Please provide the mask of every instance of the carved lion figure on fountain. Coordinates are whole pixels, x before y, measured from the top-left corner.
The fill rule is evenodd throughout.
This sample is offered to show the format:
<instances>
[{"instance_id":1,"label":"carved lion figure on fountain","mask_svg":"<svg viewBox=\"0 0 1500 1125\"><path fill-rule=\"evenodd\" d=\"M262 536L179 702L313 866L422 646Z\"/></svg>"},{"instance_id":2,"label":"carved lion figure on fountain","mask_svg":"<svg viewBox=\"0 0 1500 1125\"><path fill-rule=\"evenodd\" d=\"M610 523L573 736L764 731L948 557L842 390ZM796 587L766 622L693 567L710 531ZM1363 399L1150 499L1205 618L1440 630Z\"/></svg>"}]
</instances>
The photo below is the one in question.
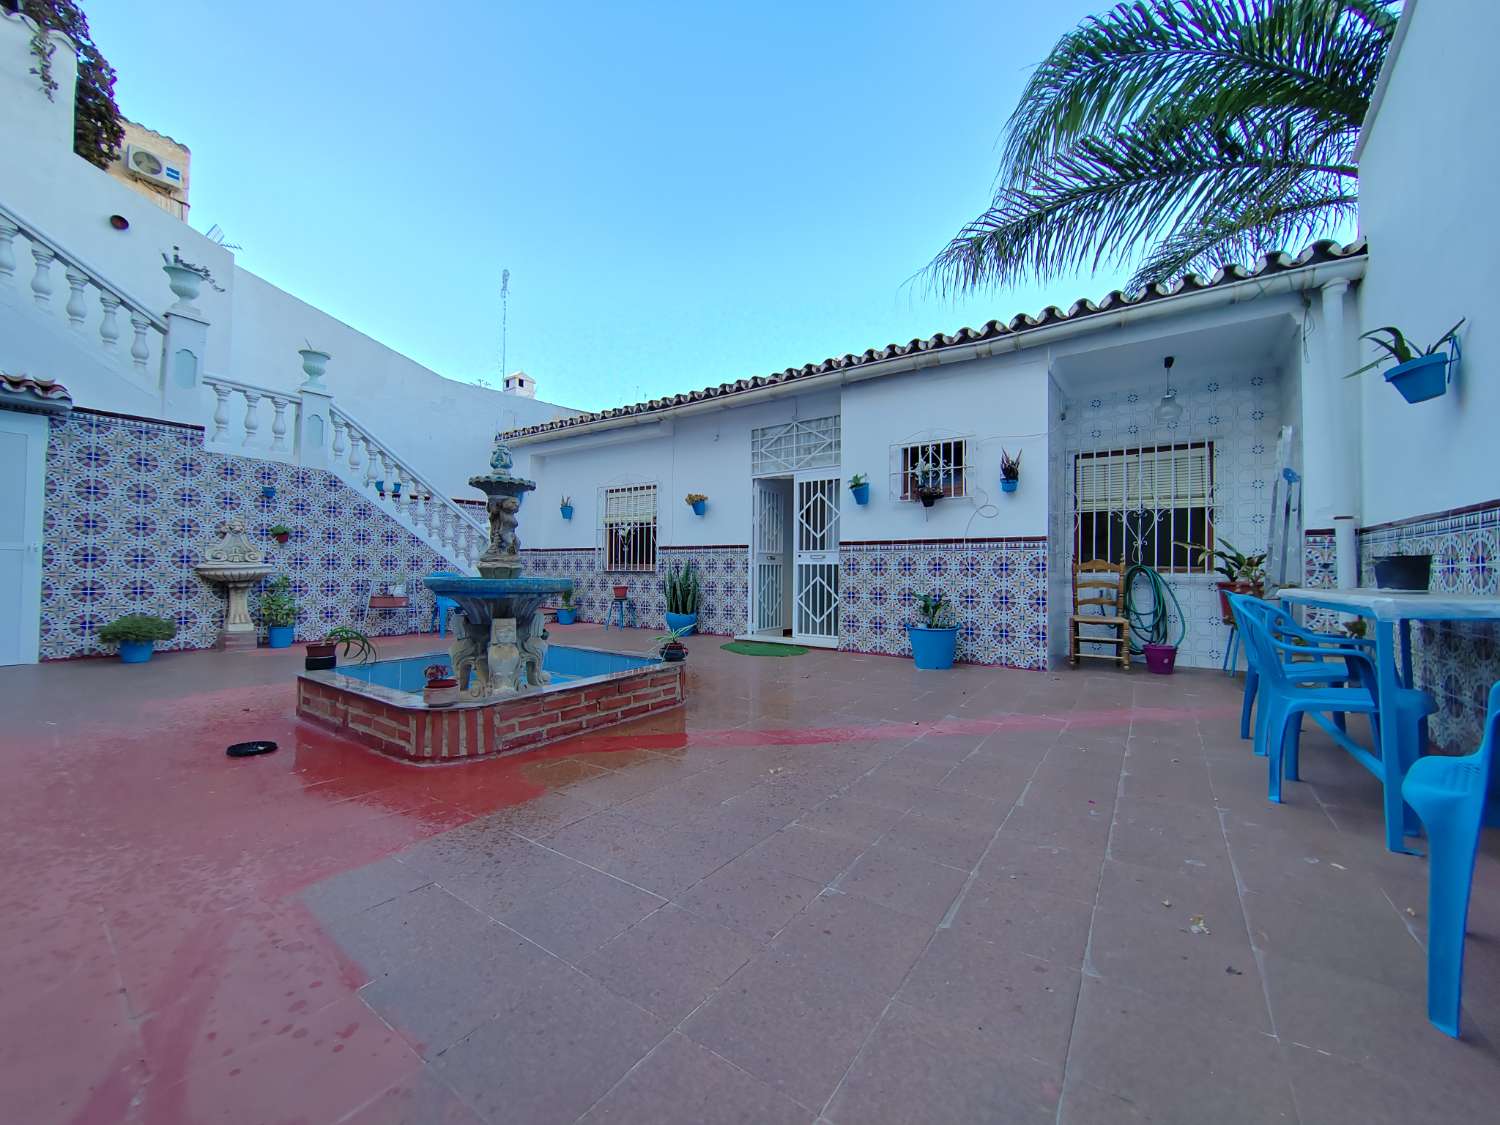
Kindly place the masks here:
<instances>
[{"instance_id":1,"label":"carved lion figure on fountain","mask_svg":"<svg viewBox=\"0 0 1500 1125\"><path fill-rule=\"evenodd\" d=\"M454 610L450 616L453 634L449 652L453 674L461 687L466 683L469 668L474 670L474 682L467 693L471 698L482 698L489 694L490 676L488 656L488 631L482 627L474 627L461 612Z\"/></svg>"},{"instance_id":2,"label":"carved lion figure on fountain","mask_svg":"<svg viewBox=\"0 0 1500 1125\"><path fill-rule=\"evenodd\" d=\"M526 682L535 687L550 683L550 674L543 669L548 637L543 614L538 610L531 619L530 627L520 642L522 664Z\"/></svg>"}]
</instances>

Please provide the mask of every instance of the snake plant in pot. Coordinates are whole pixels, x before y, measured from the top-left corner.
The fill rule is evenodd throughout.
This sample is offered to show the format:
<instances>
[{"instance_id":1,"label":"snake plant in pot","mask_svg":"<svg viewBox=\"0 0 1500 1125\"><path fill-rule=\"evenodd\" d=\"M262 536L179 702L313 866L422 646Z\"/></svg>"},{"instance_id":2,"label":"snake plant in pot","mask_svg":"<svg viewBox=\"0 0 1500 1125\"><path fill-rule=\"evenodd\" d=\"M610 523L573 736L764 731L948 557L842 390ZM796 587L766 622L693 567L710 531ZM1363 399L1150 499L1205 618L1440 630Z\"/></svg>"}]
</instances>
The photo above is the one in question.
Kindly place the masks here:
<instances>
[{"instance_id":1,"label":"snake plant in pot","mask_svg":"<svg viewBox=\"0 0 1500 1125\"><path fill-rule=\"evenodd\" d=\"M950 668L954 662L958 629L953 620L951 605L940 590L919 595L917 607L918 620L908 625L907 630L915 665L918 669L937 670Z\"/></svg>"},{"instance_id":2,"label":"snake plant in pot","mask_svg":"<svg viewBox=\"0 0 1500 1125\"><path fill-rule=\"evenodd\" d=\"M665 616L667 627L679 636L692 635L696 630L701 599L701 590L698 574L694 564L675 564L662 584L666 598L666 611Z\"/></svg>"}]
</instances>

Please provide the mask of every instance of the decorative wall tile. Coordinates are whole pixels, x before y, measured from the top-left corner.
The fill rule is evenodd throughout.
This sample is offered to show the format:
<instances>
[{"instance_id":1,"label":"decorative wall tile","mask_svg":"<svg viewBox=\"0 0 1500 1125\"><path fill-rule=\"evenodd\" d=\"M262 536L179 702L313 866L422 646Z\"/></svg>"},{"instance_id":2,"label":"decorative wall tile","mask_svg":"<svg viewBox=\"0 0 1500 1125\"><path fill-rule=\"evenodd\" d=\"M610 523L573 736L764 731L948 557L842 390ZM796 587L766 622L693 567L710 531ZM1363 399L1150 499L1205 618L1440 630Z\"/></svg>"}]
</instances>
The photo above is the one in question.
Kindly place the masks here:
<instances>
[{"instance_id":1,"label":"decorative wall tile","mask_svg":"<svg viewBox=\"0 0 1500 1125\"><path fill-rule=\"evenodd\" d=\"M628 586L628 601L639 627L665 630L665 595L661 584L672 566L694 564L699 572L702 595L698 631L716 635L734 635L745 631L748 618L748 546L703 547L660 547L657 570L646 572L610 573L595 570L596 552L590 548L564 549L522 549L528 574L540 577L571 578L574 582L574 602L580 622L602 623L614 603L613 586L620 584Z\"/></svg>"},{"instance_id":2,"label":"decorative wall tile","mask_svg":"<svg viewBox=\"0 0 1500 1125\"><path fill-rule=\"evenodd\" d=\"M916 620L916 604L920 594L940 589L954 604L959 633L957 655L958 660L1042 670L1047 665L1047 542L1041 539L985 539L960 541L841 544L841 650L910 656L906 626Z\"/></svg>"},{"instance_id":3,"label":"decorative wall tile","mask_svg":"<svg viewBox=\"0 0 1500 1125\"><path fill-rule=\"evenodd\" d=\"M298 640L316 637L335 624L353 624L372 635L391 635L429 628L434 601L419 579L434 570L460 570L331 473L205 451L200 428L75 410L69 418L51 420L44 524L41 653L43 660L92 655L107 651L96 639L98 627L127 612L153 613L176 620L179 634L164 649L200 649L214 645L223 616L224 597L192 571L229 517L243 518L251 535L263 541L266 560L290 578L299 605ZM405 611L364 611L370 590L405 581L412 605ZM265 530L278 522L294 529L287 545L275 544ZM262 495L263 487L275 488L274 498Z\"/></svg>"}]
</instances>

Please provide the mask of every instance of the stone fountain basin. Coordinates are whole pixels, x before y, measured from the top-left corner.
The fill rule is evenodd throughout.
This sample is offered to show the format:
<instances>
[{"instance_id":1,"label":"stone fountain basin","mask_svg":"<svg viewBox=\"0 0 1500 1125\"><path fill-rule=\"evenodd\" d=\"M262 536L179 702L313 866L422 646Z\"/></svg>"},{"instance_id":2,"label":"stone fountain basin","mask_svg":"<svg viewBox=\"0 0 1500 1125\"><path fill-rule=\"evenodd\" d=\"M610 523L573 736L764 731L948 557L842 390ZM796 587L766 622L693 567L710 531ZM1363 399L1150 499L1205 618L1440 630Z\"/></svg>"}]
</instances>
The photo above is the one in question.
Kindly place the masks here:
<instances>
[{"instance_id":1,"label":"stone fountain basin","mask_svg":"<svg viewBox=\"0 0 1500 1125\"><path fill-rule=\"evenodd\" d=\"M496 617L526 619L533 616L538 606L550 596L570 592L574 588L572 579L536 578L523 577L498 579L432 576L423 579L425 585L436 594L452 599L472 624L484 624Z\"/></svg>"}]
</instances>

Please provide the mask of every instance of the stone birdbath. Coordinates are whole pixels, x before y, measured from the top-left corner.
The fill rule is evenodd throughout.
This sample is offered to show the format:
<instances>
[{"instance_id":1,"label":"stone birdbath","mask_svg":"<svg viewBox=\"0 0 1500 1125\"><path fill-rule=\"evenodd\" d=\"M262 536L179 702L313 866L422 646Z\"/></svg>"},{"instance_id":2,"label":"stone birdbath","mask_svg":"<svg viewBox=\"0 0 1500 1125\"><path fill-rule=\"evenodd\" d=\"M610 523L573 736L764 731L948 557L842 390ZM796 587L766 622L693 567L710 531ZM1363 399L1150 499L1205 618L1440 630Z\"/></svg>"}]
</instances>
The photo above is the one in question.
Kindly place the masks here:
<instances>
[{"instance_id":1,"label":"stone birdbath","mask_svg":"<svg viewBox=\"0 0 1500 1125\"><path fill-rule=\"evenodd\" d=\"M206 549L203 560L194 568L199 577L211 584L224 587L227 597L227 607L218 647L226 649L255 648L257 641L257 633L248 611L248 591L275 568L263 561L263 556L248 537L244 523L236 518L225 525L220 539Z\"/></svg>"}]
</instances>

